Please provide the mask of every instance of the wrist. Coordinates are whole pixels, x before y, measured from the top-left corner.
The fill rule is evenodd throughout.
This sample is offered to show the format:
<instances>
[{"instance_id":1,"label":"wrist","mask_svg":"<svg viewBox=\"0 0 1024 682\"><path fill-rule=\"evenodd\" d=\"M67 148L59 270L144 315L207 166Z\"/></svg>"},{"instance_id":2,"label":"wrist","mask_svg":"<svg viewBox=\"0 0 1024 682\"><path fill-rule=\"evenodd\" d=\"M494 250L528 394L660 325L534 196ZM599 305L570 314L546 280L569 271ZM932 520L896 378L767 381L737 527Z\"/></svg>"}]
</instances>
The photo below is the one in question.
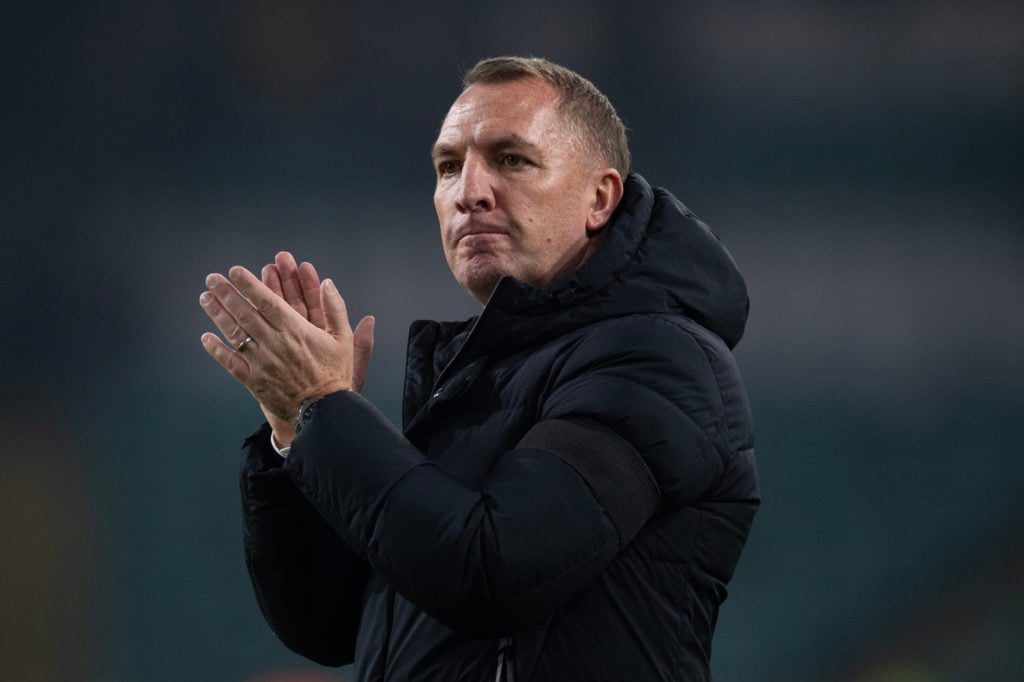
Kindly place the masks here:
<instances>
[{"instance_id":1,"label":"wrist","mask_svg":"<svg viewBox=\"0 0 1024 682\"><path fill-rule=\"evenodd\" d=\"M276 429L273 429L271 433L272 443L279 452L288 450L295 436L294 430L289 433L282 433Z\"/></svg>"},{"instance_id":2,"label":"wrist","mask_svg":"<svg viewBox=\"0 0 1024 682\"><path fill-rule=\"evenodd\" d=\"M284 419L268 413L266 416L272 432L271 437L274 445L278 448L286 448L290 446L296 435L295 428L294 419Z\"/></svg>"}]
</instances>

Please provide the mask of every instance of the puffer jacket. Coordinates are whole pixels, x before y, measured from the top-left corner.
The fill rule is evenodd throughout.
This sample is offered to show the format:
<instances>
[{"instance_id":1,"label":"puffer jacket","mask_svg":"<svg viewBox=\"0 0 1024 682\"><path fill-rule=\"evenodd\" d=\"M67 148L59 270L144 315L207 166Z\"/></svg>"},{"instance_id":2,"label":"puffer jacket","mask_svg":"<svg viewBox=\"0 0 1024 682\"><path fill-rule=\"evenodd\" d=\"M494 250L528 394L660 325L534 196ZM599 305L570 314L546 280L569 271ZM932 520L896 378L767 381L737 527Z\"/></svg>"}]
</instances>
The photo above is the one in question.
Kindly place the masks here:
<instances>
[{"instance_id":1,"label":"puffer jacket","mask_svg":"<svg viewBox=\"0 0 1024 682\"><path fill-rule=\"evenodd\" d=\"M673 196L631 173L624 197L596 254L571 276L543 288L505 277L479 316L462 323L417 322L411 327L403 411L404 431L399 431L359 394L342 392L320 399L284 463L270 448L267 425L245 442L242 479L246 563L264 616L285 646L326 666L354 662L359 681L707 680L715 621L759 503L751 415L741 378L730 351L743 334L748 304L743 278L718 238Z\"/></svg>"}]
</instances>

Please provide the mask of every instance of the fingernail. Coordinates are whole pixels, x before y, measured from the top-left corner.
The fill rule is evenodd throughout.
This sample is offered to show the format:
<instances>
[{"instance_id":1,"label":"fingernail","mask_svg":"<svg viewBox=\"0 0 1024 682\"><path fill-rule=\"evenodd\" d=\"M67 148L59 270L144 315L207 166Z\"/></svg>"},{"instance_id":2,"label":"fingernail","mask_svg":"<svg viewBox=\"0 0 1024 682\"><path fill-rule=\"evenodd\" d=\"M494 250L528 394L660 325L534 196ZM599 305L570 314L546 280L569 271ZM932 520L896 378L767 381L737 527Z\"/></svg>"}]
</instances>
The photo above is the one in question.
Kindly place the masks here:
<instances>
[{"instance_id":1,"label":"fingernail","mask_svg":"<svg viewBox=\"0 0 1024 682\"><path fill-rule=\"evenodd\" d=\"M212 302L213 298L212 294L209 292L204 292L200 297L200 304L203 306L207 306Z\"/></svg>"},{"instance_id":2,"label":"fingernail","mask_svg":"<svg viewBox=\"0 0 1024 682\"><path fill-rule=\"evenodd\" d=\"M211 272L206 278L205 282L207 286L211 288L215 286L217 282L217 276Z\"/></svg>"},{"instance_id":3,"label":"fingernail","mask_svg":"<svg viewBox=\"0 0 1024 682\"><path fill-rule=\"evenodd\" d=\"M229 276L232 281L237 281L241 274L242 267L238 266L233 266L229 271Z\"/></svg>"},{"instance_id":4,"label":"fingernail","mask_svg":"<svg viewBox=\"0 0 1024 682\"><path fill-rule=\"evenodd\" d=\"M324 280L324 285L326 289L330 292L338 292L332 280L329 278Z\"/></svg>"}]
</instances>

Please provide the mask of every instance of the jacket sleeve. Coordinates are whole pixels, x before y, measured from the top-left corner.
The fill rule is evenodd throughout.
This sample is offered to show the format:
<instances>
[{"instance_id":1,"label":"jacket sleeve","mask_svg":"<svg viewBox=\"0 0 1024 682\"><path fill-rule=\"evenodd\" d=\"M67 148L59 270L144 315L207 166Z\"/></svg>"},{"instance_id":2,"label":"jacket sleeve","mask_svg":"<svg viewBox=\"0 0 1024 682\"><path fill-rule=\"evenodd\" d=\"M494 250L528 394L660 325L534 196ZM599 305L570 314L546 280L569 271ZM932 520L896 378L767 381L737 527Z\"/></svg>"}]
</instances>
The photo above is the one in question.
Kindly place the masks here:
<instances>
[{"instance_id":1,"label":"jacket sleeve","mask_svg":"<svg viewBox=\"0 0 1024 682\"><path fill-rule=\"evenodd\" d=\"M563 363L542 408L542 419L567 418L599 420L634 446L660 484L663 506L673 509L703 497L721 476L732 451L752 446L752 435L745 430L751 420L741 382L730 353L718 337L689 321L655 315L634 315L603 325L599 332L587 337Z\"/></svg>"},{"instance_id":2,"label":"jacket sleeve","mask_svg":"<svg viewBox=\"0 0 1024 682\"><path fill-rule=\"evenodd\" d=\"M285 467L296 484L341 536L360 551L389 584L418 606L452 628L478 634L498 634L538 622L588 584L606 567L654 512L662 496L658 481L647 464L648 455L622 435L618 427L634 418L657 427L643 442L657 451L656 439L669 439L702 460L702 435L694 420L687 419L673 397L685 391L660 374L675 367L679 330L656 329L652 345L627 334L629 352L621 351L618 338L590 340L574 352L544 400L543 418L519 444L501 457L480 489L470 489L435 466L369 403L354 392L325 396L310 422L294 442Z\"/></svg>"},{"instance_id":3,"label":"jacket sleeve","mask_svg":"<svg viewBox=\"0 0 1024 682\"><path fill-rule=\"evenodd\" d=\"M245 562L261 609L270 627L287 647L299 654L323 664L337 666L352 662L363 596L369 573L368 563L353 552L293 484L282 466L283 460L269 445L270 429L266 424L245 442L240 485L242 494Z\"/></svg>"}]
</instances>

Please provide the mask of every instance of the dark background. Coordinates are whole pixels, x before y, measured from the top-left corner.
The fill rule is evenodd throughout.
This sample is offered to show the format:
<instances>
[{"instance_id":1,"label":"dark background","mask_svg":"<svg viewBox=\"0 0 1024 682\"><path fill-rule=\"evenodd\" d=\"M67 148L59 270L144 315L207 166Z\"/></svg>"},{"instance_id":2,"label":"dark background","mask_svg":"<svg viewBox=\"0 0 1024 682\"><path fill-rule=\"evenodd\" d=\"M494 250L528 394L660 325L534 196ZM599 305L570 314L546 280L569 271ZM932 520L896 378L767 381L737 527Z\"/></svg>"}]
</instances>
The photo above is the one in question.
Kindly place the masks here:
<instances>
[{"instance_id":1,"label":"dark background","mask_svg":"<svg viewBox=\"0 0 1024 682\"><path fill-rule=\"evenodd\" d=\"M406 325L417 317L456 319L474 313L477 305L451 282L438 242L428 150L465 69L480 58L502 53L543 55L581 71L610 96L630 129L636 170L673 191L720 234L749 278L753 314L738 353L756 415L764 504L720 618L712 665L718 681L928 682L1009 680L1024 671L1024 469L1022 147L1024 4L1011 2L767 3L581 2L512 3L271 0L139 2L113 1L5 5L0 32L3 278L0 497L0 678L24 680L340 680L346 671L320 671L282 648L261 619L242 564L237 476L239 443L260 421L255 403L203 352L198 336L212 327L196 303L206 274L240 263L254 270L286 248L337 281L354 315L376 314L379 340L366 393L397 421Z\"/></svg>"}]
</instances>

